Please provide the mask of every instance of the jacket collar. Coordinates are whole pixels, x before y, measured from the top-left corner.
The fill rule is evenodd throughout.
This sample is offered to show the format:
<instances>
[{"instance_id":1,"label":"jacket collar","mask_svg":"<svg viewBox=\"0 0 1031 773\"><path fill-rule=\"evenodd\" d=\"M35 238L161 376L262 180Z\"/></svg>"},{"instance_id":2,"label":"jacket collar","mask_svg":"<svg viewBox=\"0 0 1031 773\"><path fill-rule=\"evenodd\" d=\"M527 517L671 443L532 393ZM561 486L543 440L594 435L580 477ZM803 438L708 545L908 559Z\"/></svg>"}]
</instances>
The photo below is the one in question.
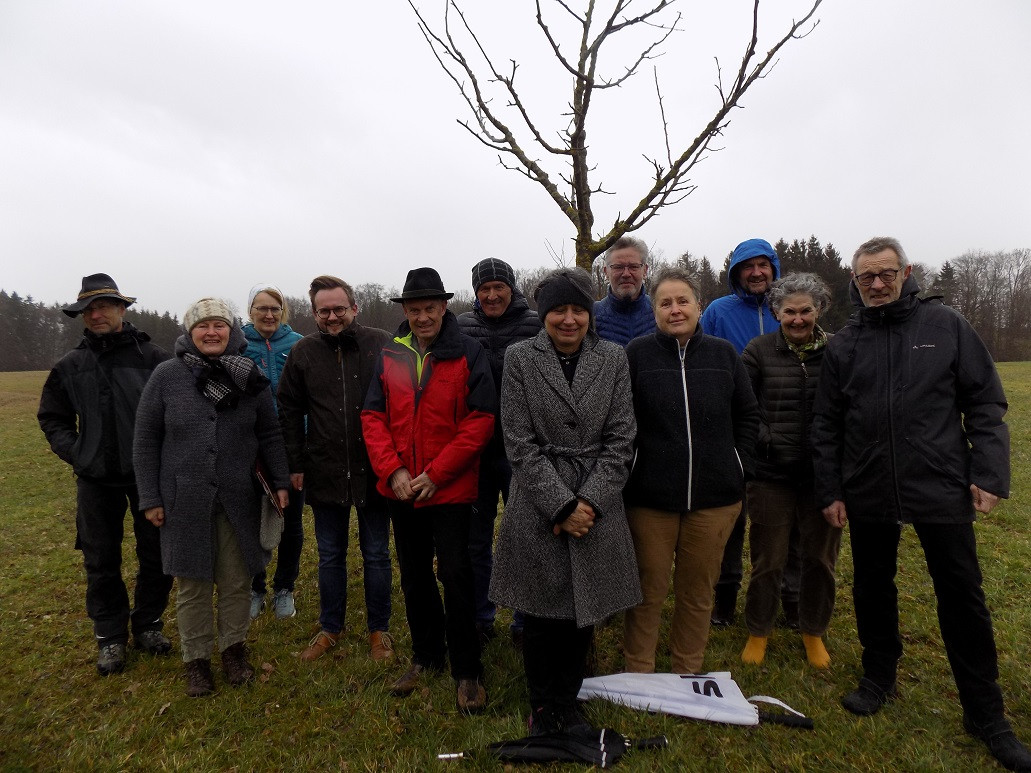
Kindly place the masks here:
<instances>
[{"instance_id":1,"label":"jacket collar","mask_svg":"<svg viewBox=\"0 0 1031 773\"><path fill-rule=\"evenodd\" d=\"M635 299L629 300L619 298L612 293L611 287L608 288L607 295L610 304L613 309L619 313L628 314L645 304L650 310L651 304L647 293L643 287L639 296Z\"/></svg>"},{"instance_id":2,"label":"jacket collar","mask_svg":"<svg viewBox=\"0 0 1031 773\"><path fill-rule=\"evenodd\" d=\"M465 349L456 316L448 309L444 315L440 331L437 337L429 347L429 351L438 359L454 359L462 355ZM403 320L395 334L395 340L409 336L412 332L408 320Z\"/></svg>"},{"instance_id":3,"label":"jacket collar","mask_svg":"<svg viewBox=\"0 0 1031 773\"><path fill-rule=\"evenodd\" d=\"M478 298L474 301L473 307L473 311L477 318L484 324L490 326L501 326L514 318L522 315L525 311L529 309L529 305L524 295L518 289L512 288L512 298L509 305L500 317L496 318L489 317L483 312L482 307Z\"/></svg>"},{"instance_id":4,"label":"jacket collar","mask_svg":"<svg viewBox=\"0 0 1031 773\"><path fill-rule=\"evenodd\" d=\"M580 401L600 376L604 360L597 350L600 339L593 330L588 330L582 343L581 350L572 385L567 380L558 359L556 351L546 330L542 329L533 340L533 348L540 354L536 359L537 368L553 391L562 398L570 409L575 412Z\"/></svg>"}]
</instances>

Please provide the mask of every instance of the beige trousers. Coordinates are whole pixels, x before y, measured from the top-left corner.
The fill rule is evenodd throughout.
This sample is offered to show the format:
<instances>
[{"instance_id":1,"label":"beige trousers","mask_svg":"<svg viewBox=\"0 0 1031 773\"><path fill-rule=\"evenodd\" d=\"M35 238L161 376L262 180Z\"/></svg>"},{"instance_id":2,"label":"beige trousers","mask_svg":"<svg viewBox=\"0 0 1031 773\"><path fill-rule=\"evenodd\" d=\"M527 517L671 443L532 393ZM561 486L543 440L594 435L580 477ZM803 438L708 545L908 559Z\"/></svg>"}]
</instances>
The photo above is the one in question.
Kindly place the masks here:
<instances>
[{"instance_id":1,"label":"beige trousers","mask_svg":"<svg viewBox=\"0 0 1031 773\"><path fill-rule=\"evenodd\" d=\"M217 586L217 623L219 652L236 643L245 641L250 623L250 595L251 577L241 552L237 538L223 510L219 506L214 514L215 544L214 581L178 577L177 616L183 662L211 658L215 639L215 621L213 599Z\"/></svg>"},{"instance_id":2,"label":"beige trousers","mask_svg":"<svg viewBox=\"0 0 1031 773\"><path fill-rule=\"evenodd\" d=\"M673 573L674 607L670 637L672 673L700 673L709 632L714 587L719 575L724 547L741 509L741 501L725 506L679 513L640 507L628 508L628 520L635 547L643 598L641 605L626 611L624 644L626 671L648 673L655 671L655 658L662 608L669 591L671 568Z\"/></svg>"}]
</instances>

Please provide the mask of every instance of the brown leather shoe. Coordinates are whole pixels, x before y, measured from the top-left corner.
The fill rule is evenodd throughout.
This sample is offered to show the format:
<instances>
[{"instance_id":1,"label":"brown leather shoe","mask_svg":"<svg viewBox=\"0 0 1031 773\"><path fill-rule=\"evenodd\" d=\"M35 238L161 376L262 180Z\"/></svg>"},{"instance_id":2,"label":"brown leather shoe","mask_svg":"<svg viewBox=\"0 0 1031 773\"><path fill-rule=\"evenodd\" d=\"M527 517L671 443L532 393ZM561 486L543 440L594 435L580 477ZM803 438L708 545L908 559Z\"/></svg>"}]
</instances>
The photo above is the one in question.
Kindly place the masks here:
<instances>
[{"instance_id":1,"label":"brown leather shoe","mask_svg":"<svg viewBox=\"0 0 1031 773\"><path fill-rule=\"evenodd\" d=\"M208 695L214 692L215 686L210 661L206 659L196 659L185 663L185 672L187 684L186 693L189 697L200 697Z\"/></svg>"},{"instance_id":2,"label":"brown leather shoe","mask_svg":"<svg viewBox=\"0 0 1031 773\"><path fill-rule=\"evenodd\" d=\"M226 648L221 654L222 669L226 680L231 686L239 686L251 681L255 675L255 670L248 661L245 642L238 642Z\"/></svg>"},{"instance_id":3,"label":"brown leather shoe","mask_svg":"<svg viewBox=\"0 0 1031 773\"><path fill-rule=\"evenodd\" d=\"M486 691L482 684L476 679L463 678L458 680L456 690L456 705L459 711L468 714L480 713L484 711L487 701Z\"/></svg>"},{"instance_id":4,"label":"brown leather shoe","mask_svg":"<svg viewBox=\"0 0 1031 773\"><path fill-rule=\"evenodd\" d=\"M304 661L313 661L321 657L328 651L337 645L339 634L335 635L329 633L325 631L319 631L313 638L306 649L300 653L299 658Z\"/></svg>"},{"instance_id":5,"label":"brown leather shoe","mask_svg":"<svg viewBox=\"0 0 1031 773\"><path fill-rule=\"evenodd\" d=\"M425 667L419 664L413 664L404 674L391 685L390 692L395 696L400 697L405 696L413 692L417 687Z\"/></svg>"},{"instance_id":6,"label":"brown leather shoe","mask_svg":"<svg viewBox=\"0 0 1031 773\"><path fill-rule=\"evenodd\" d=\"M394 658L394 654L392 644L392 640L388 632L380 631L374 631L369 636L371 660L379 662L386 662L390 661Z\"/></svg>"}]
</instances>

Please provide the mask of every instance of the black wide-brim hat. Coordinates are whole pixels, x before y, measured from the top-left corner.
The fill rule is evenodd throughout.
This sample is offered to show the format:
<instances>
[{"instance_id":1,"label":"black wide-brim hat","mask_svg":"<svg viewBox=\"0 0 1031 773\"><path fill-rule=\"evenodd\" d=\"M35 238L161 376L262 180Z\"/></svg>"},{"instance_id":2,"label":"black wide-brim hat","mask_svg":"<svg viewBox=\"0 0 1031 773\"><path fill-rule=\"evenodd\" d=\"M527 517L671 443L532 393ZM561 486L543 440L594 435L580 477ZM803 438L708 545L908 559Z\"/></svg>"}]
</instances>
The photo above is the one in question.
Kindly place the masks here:
<instances>
[{"instance_id":1,"label":"black wide-brim hat","mask_svg":"<svg viewBox=\"0 0 1031 773\"><path fill-rule=\"evenodd\" d=\"M136 298L126 296L120 293L116 284L108 274L99 273L83 277L81 289L76 302L62 309L65 314L71 317L77 316L93 301L102 298L110 298L121 301L127 307L136 301Z\"/></svg>"},{"instance_id":2,"label":"black wide-brim hat","mask_svg":"<svg viewBox=\"0 0 1031 773\"><path fill-rule=\"evenodd\" d=\"M428 299L440 299L447 300L452 298L454 293L446 292L438 272L430 267L414 268L408 272L403 291L400 297L390 298L394 302L401 303L405 301Z\"/></svg>"}]
</instances>

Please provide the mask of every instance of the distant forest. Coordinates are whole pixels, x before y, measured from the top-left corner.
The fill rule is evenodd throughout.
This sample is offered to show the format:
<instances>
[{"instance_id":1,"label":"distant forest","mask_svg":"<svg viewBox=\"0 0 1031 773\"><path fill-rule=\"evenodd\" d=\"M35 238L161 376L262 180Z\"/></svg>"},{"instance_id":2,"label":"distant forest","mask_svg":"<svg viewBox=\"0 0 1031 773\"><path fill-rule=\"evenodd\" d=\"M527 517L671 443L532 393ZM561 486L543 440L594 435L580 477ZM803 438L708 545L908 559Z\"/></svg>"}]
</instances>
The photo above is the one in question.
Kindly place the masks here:
<instances>
[{"instance_id":1,"label":"distant forest","mask_svg":"<svg viewBox=\"0 0 1031 773\"><path fill-rule=\"evenodd\" d=\"M972 251L947 261L937 270L915 262L914 274L925 295L940 296L970 321L997 361L1031 361L1031 248L1001 252ZM0 288L0 371L48 370L63 354L78 344L84 330L80 319L66 317L59 309L72 301L47 305ZM782 239L774 245L784 272L811 271L823 277L833 291L833 305L819 320L825 329L833 332L843 326L852 310L848 295L850 269L830 242L824 247L816 237L788 242ZM355 286L361 323L394 331L402 319L399 306L389 300L400 294L396 288L370 283ZM128 311L125 319L149 334L154 342L170 351L182 330L178 316L133 306ZM703 304L727 293L726 271L729 254L717 271L707 258L698 259L686 252L675 260L698 274ZM291 327L304 335L316 330L308 298L288 297ZM517 283L533 307L532 290L551 266L517 272ZM473 295L470 287L458 289L448 307L457 314L472 308ZM598 298L605 293L605 283L599 260L593 272Z\"/></svg>"}]
</instances>

